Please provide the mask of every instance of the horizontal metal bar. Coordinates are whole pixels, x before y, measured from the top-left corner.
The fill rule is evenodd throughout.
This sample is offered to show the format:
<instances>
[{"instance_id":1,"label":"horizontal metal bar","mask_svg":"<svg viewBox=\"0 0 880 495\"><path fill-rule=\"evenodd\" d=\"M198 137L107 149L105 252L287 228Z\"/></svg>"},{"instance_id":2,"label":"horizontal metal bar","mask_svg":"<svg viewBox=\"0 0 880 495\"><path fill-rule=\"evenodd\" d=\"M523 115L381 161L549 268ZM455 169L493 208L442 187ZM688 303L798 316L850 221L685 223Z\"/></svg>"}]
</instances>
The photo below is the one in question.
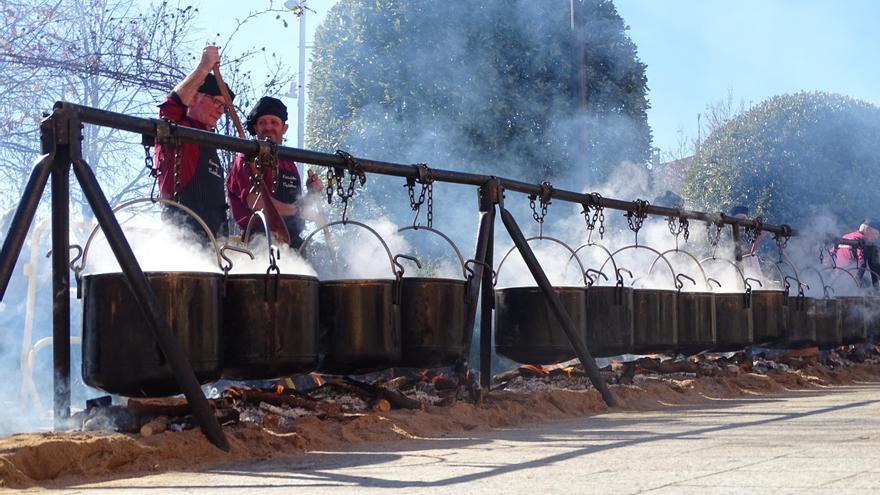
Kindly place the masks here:
<instances>
[{"instance_id":1,"label":"horizontal metal bar","mask_svg":"<svg viewBox=\"0 0 880 495\"><path fill-rule=\"evenodd\" d=\"M76 112L82 122L153 136L157 135L157 128L166 124L163 120L140 118L65 102L57 102L56 108L63 107ZM677 217L729 225L738 225L745 228L756 228L779 235L797 235L796 231L788 226L760 223L752 219L741 219L723 214L686 210L649 204L644 210L647 214ZM176 128L176 134L181 141L255 155L258 150L257 142L181 126ZM623 211L635 211L635 202L602 197L554 188L550 198L571 202ZM277 148L279 158L326 167L345 167L346 163L340 155L281 146ZM358 163L365 172L417 179L419 170L414 166L357 158ZM492 176L431 168L431 177L436 181L477 186L481 186L492 180ZM538 194L542 192L541 186L505 178L498 178L503 189L526 194Z\"/></svg>"}]
</instances>

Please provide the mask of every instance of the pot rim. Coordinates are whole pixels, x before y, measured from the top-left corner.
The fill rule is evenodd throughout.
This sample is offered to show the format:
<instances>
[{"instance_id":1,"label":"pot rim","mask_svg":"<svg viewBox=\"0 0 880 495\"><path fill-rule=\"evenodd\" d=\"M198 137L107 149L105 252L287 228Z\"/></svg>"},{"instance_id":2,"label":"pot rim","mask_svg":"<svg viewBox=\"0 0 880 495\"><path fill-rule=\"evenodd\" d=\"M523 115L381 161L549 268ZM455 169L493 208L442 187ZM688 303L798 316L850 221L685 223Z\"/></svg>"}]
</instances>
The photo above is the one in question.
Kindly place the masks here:
<instances>
[{"instance_id":1,"label":"pot rim","mask_svg":"<svg viewBox=\"0 0 880 495\"><path fill-rule=\"evenodd\" d=\"M401 278L401 282L405 282L408 281L424 283L427 282L441 282L446 283L467 284L468 281L463 279L448 278L428 277L409 277L405 276Z\"/></svg>"},{"instance_id":2,"label":"pot rim","mask_svg":"<svg viewBox=\"0 0 880 495\"><path fill-rule=\"evenodd\" d=\"M159 277L180 276L190 276L216 278L222 278L223 274L218 272L200 271L144 271L145 276L155 278ZM120 277L124 277L124 272L103 272L101 273L87 273L82 276L83 279L95 277L99 278Z\"/></svg>"},{"instance_id":3,"label":"pot rim","mask_svg":"<svg viewBox=\"0 0 880 495\"><path fill-rule=\"evenodd\" d=\"M277 275L271 275L264 273L253 273L245 274L240 273L236 274L229 274L227 277L228 280L243 280L247 279L256 280L262 282L265 277L274 277L276 276L283 280L288 280L292 279L299 280L305 280L318 282L320 281L317 276L298 274L287 274L281 273Z\"/></svg>"},{"instance_id":4,"label":"pot rim","mask_svg":"<svg viewBox=\"0 0 880 495\"><path fill-rule=\"evenodd\" d=\"M323 280L319 280L319 284L323 286L326 285L346 285L369 284L374 284L389 285L394 283L397 280L393 278L374 278L370 279L341 279Z\"/></svg>"}]
</instances>

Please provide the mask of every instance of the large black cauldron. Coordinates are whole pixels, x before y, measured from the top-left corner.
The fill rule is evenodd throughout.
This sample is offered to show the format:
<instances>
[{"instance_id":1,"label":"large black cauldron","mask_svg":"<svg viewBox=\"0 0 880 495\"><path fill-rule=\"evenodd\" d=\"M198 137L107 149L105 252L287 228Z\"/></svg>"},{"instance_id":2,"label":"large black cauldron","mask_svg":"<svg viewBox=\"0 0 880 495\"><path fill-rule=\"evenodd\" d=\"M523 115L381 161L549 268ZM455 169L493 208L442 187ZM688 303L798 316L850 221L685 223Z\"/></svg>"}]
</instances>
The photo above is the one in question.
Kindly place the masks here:
<instances>
[{"instance_id":1,"label":"large black cauldron","mask_svg":"<svg viewBox=\"0 0 880 495\"><path fill-rule=\"evenodd\" d=\"M135 397L153 397L179 394L180 390L171 369L157 343L123 274L117 273L87 274L81 280L83 303L82 375L85 383L114 394ZM145 272L147 279L158 300L161 309L201 384L219 379L222 362L221 329L222 323L221 303L222 275L218 273L196 272ZM196 214L184 206L169 200L157 200L162 204L177 208L191 215L204 229L222 267L219 247L210 230ZM83 249L82 264L74 269L78 279L86 264L89 248L99 229L95 227ZM115 208L114 212L135 204L153 202L150 198L129 201Z\"/></svg>"}]
</instances>

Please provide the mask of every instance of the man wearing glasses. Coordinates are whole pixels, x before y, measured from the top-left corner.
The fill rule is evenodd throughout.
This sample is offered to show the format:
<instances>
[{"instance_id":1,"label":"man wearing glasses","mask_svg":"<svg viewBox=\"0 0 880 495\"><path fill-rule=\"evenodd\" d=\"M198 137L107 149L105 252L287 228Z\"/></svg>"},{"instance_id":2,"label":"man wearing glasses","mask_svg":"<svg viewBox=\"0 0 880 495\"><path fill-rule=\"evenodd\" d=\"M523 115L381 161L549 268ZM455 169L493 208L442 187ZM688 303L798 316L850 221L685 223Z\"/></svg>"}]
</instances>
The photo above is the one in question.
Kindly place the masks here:
<instances>
[{"instance_id":1,"label":"man wearing glasses","mask_svg":"<svg viewBox=\"0 0 880 495\"><path fill-rule=\"evenodd\" d=\"M175 144L173 133L171 143L164 146L158 143L155 147L160 195L163 199L172 199L188 207L201 217L215 235L226 235L227 221L224 182L224 171L215 148L188 143ZM159 117L179 125L213 132L219 118L224 112L224 102L217 82L211 71L221 61L217 46L206 46L203 51L200 62L195 69L178 84L159 106ZM204 231L198 223L188 215L178 215L174 208L165 208L166 213L171 214L196 232L204 235ZM229 90L230 96L234 98L233 92Z\"/></svg>"}]
</instances>

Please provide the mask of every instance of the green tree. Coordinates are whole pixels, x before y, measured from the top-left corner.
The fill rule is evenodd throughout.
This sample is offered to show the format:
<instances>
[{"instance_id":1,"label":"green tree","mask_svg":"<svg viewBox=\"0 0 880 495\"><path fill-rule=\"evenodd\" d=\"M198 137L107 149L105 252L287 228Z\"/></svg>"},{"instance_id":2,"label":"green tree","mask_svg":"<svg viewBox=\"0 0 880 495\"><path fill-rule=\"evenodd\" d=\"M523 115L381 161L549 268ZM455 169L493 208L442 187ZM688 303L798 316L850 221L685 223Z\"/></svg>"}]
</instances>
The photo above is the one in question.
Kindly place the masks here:
<instances>
[{"instance_id":1,"label":"green tree","mask_svg":"<svg viewBox=\"0 0 880 495\"><path fill-rule=\"evenodd\" d=\"M489 0L482 2L463 1L341 0L329 13L316 35L311 78L307 146L322 150L346 149L356 154L401 162L428 162L433 166L463 170L469 169L528 180L564 180L566 187L581 187L603 176L622 161L645 163L649 157L651 137L646 117L646 71L611 0L575 0L573 30L568 2Z\"/></svg>"},{"instance_id":2,"label":"green tree","mask_svg":"<svg viewBox=\"0 0 880 495\"><path fill-rule=\"evenodd\" d=\"M727 121L705 140L688 175L684 191L686 198L696 207L712 210L723 210L737 204L752 205L757 213L769 219L803 227L817 213L831 213L844 222L856 224L867 216L876 216L880 197L880 154L877 149L880 138L880 108L846 96L817 92L803 92L795 94L776 96Z\"/></svg>"}]
</instances>

